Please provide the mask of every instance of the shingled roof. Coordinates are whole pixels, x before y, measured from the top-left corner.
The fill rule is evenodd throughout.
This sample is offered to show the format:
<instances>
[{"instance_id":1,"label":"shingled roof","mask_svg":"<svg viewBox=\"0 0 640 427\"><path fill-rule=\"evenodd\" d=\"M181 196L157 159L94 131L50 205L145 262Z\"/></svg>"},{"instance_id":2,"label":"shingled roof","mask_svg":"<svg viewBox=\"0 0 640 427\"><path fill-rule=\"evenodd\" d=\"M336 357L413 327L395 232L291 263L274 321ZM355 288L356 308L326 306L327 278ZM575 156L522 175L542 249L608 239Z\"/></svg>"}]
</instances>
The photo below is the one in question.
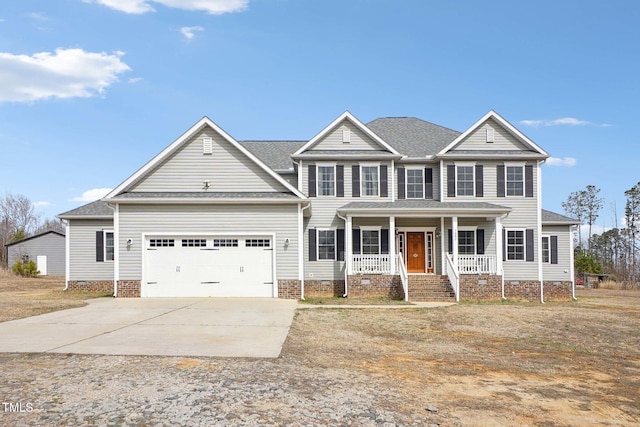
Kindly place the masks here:
<instances>
[{"instance_id":1,"label":"shingled roof","mask_svg":"<svg viewBox=\"0 0 640 427\"><path fill-rule=\"evenodd\" d=\"M409 117L390 117L388 118L379 118L371 122L366 124L367 127L396 149L400 153L409 157L422 157L434 155L444 148L458 137L461 133L417 118Z\"/></svg>"},{"instance_id":2,"label":"shingled roof","mask_svg":"<svg viewBox=\"0 0 640 427\"><path fill-rule=\"evenodd\" d=\"M62 213L57 216L62 219L71 218L81 218L85 217L100 218L112 218L113 216L114 210L105 202L99 200L84 205L69 211Z\"/></svg>"}]
</instances>

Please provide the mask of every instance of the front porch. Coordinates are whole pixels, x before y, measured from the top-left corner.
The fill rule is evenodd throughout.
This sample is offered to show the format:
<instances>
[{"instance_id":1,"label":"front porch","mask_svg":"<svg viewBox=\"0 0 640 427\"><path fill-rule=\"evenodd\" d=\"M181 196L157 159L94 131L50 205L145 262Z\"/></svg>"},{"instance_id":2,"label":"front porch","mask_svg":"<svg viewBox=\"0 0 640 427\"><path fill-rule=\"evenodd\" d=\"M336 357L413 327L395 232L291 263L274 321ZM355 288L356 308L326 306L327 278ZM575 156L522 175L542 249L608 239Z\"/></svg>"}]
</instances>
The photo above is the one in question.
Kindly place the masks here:
<instances>
[{"instance_id":1,"label":"front porch","mask_svg":"<svg viewBox=\"0 0 640 427\"><path fill-rule=\"evenodd\" d=\"M503 270L502 261L503 244L502 219L511 209L485 203L470 203L460 204L429 201L408 201L404 200L391 203L351 203L340 210L345 216L345 258L347 277L347 294L352 294L348 289L354 283L380 281L374 276L390 277L382 280L390 284L397 281L402 287L402 297L406 300L410 298L409 278L413 284L420 282L415 276L434 276L433 280L423 278L422 282L437 282L442 285L442 278L447 279L456 301L461 297L460 284L479 280L480 285L502 281Z\"/></svg>"}]
</instances>

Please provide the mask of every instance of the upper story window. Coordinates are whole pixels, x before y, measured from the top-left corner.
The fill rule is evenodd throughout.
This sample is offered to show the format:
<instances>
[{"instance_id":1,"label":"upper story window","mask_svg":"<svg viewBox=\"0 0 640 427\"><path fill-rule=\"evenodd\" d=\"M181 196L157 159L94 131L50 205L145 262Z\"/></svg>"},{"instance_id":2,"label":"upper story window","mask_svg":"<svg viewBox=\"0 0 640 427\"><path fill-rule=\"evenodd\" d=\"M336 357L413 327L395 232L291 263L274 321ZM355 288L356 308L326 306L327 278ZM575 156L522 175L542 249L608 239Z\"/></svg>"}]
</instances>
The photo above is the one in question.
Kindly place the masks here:
<instances>
[{"instance_id":1,"label":"upper story window","mask_svg":"<svg viewBox=\"0 0 640 427\"><path fill-rule=\"evenodd\" d=\"M456 192L457 196L474 196L474 189L475 185L474 174L474 166L458 165L456 167Z\"/></svg>"},{"instance_id":2,"label":"upper story window","mask_svg":"<svg viewBox=\"0 0 640 427\"><path fill-rule=\"evenodd\" d=\"M506 166L506 196L524 196L524 177L523 166Z\"/></svg>"},{"instance_id":3,"label":"upper story window","mask_svg":"<svg viewBox=\"0 0 640 427\"><path fill-rule=\"evenodd\" d=\"M379 192L379 166L361 166L362 174L362 196L378 196Z\"/></svg>"},{"instance_id":4,"label":"upper story window","mask_svg":"<svg viewBox=\"0 0 640 427\"><path fill-rule=\"evenodd\" d=\"M406 176L406 195L407 199L420 199L424 198L424 169L407 169Z\"/></svg>"},{"instance_id":5,"label":"upper story window","mask_svg":"<svg viewBox=\"0 0 640 427\"><path fill-rule=\"evenodd\" d=\"M335 166L318 165L318 194L322 196L335 196Z\"/></svg>"}]
</instances>

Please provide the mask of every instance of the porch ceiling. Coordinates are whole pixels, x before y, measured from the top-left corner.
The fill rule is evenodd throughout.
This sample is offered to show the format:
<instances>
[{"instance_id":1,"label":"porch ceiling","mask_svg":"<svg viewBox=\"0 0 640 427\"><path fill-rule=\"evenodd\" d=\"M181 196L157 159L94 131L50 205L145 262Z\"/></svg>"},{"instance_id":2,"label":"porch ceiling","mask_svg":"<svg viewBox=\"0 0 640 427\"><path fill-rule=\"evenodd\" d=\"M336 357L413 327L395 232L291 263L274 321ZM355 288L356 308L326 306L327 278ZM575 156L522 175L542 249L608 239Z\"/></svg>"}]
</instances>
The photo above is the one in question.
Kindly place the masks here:
<instances>
[{"instance_id":1,"label":"porch ceiling","mask_svg":"<svg viewBox=\"0 0 640 427\"><path fill-rule=\"evenodd\" d=\"M398 200L393 202L352 202L339 208L340 213L359 217L366 216L427 217L457 216L464 217L494 217L509 213L512 209L508 207L493 204L485 202L442 202L430 200Z\"/></svg>"}]
</instances>

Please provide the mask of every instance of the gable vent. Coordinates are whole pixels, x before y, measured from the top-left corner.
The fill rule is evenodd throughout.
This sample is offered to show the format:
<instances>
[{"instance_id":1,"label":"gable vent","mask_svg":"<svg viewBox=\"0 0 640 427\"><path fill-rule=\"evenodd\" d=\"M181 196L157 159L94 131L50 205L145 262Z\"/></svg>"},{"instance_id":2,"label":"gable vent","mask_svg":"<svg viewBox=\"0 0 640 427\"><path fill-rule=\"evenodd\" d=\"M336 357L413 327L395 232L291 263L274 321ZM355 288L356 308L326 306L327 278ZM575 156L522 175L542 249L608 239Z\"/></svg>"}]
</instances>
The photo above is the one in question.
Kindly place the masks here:
<instances>
[{"instance_id":1,"label":"gable vent","mask_svg":"<svg viewBox=\"0 0 640 427\"><path fill-rule=\"evenodd\" d=\"M494 141L494 129L490 127L486 127L486 142L489 143L493 143Z\"/></svg>"},{"instance_id":2,"label":"gable vent","mask_svg":"<svg viewBox=\"0 0 640 427\"><path fill-rule=\"evenodd\" d=\"M350 143L351 141L351 133L350 129L343 129L342 132L342 142L345 143Z\"/></svg>"},{"instance_id":3,"label":"gable vent","mask_svg":"<svg viewBox=\"0 0 640 427\"><path fill-rule=\"evenodd\" d=\"M211 155L213 151L213 144L212 137L208 137L206 136L202 138L203 146L203 154L206 155Z\"/></svg>"}]
</instances>

